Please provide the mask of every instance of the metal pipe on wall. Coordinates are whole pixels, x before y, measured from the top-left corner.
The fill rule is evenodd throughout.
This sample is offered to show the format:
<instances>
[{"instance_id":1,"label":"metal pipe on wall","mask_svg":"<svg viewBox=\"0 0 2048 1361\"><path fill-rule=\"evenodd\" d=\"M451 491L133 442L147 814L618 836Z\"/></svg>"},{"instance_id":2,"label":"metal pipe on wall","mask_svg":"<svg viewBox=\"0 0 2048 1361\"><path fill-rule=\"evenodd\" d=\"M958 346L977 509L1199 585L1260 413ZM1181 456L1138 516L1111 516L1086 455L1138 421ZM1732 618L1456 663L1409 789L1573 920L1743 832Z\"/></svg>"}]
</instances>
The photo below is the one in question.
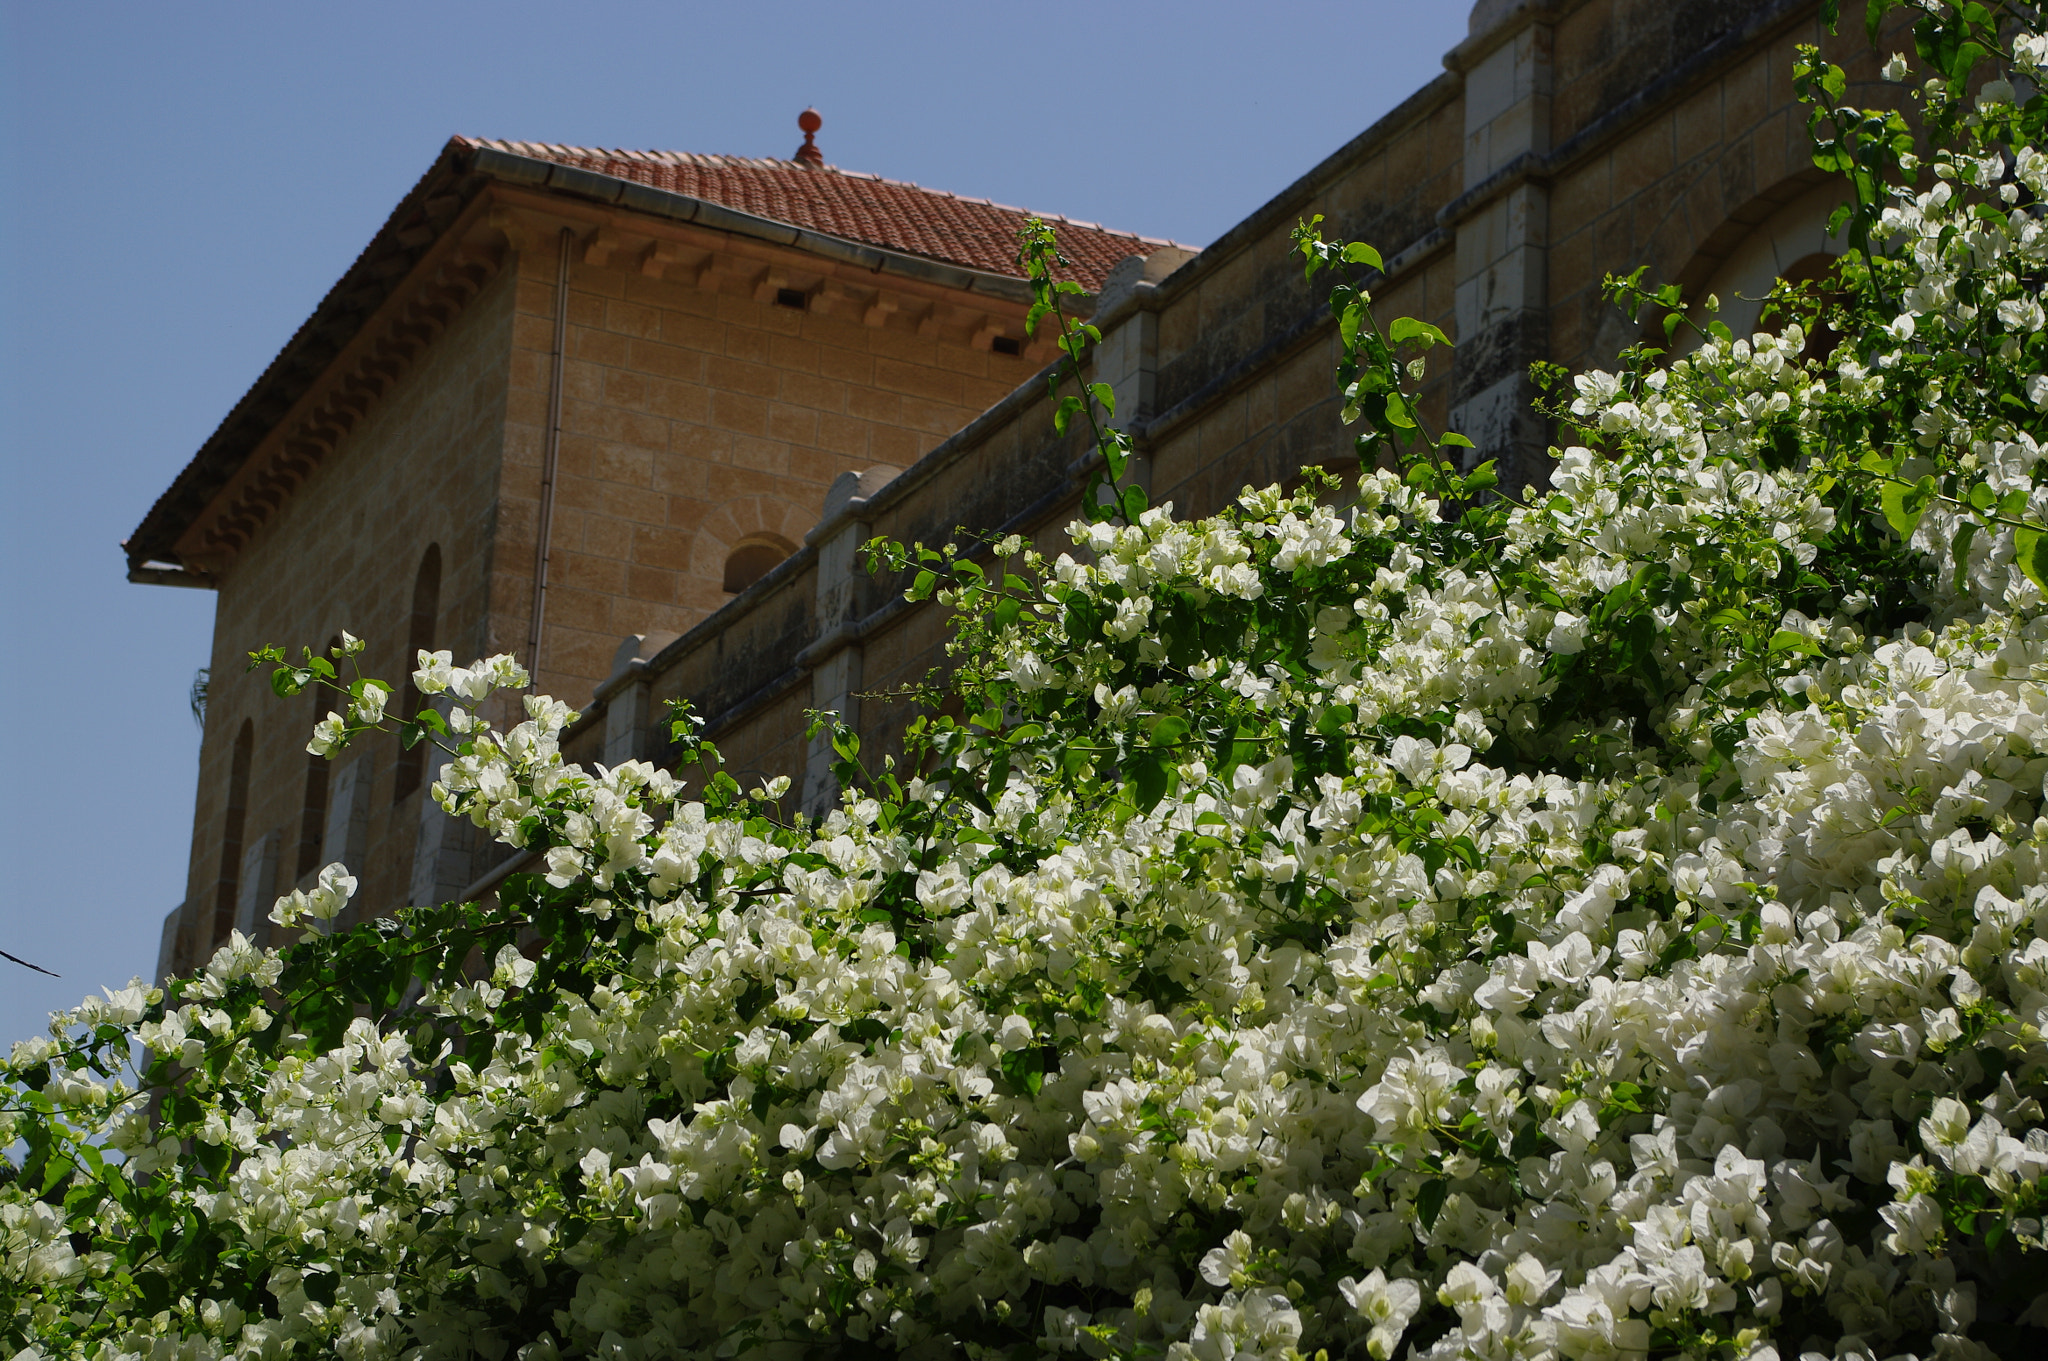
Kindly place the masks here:
<instances>
[{"instance_id":1,"label":"metal pipe on wall","mask_svg":"<svg viewBox=\"0 0 2048 1361\"><path fill-rule=\"evenodd\" d=\"M547 422L537 524L534 593L527 646L529 690L538 684L540 672L540 648L545 615L553 505L558 466L562 419L569 270L574 234L567 226L560 231L554 314L554 329Z\"/></svg>"}]
</instances>

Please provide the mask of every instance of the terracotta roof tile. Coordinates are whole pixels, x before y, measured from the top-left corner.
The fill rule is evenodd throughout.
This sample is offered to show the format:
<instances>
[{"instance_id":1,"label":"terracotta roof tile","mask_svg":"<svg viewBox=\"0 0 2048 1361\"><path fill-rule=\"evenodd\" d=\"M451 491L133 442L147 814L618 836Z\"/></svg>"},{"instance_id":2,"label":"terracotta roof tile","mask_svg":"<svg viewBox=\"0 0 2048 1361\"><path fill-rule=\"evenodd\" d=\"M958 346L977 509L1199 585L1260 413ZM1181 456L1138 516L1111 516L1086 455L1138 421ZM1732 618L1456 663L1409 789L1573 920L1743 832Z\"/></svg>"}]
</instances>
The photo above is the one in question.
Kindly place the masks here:
<instances>
[{"instance_id":1,"label":"terracotta roof tile","mask_svg":"<svg viewBox=\"0 0 2048 1361\"><path fill-rule=\"evenodd\" d=\"M1022 276L1015 260L1016 233L1027 217L1037 216L1053 225L1062 250L1074 263L1074 277L1095 292L1118 260L1174 243L1115 231L1101 226L828 166L811 166L797 161L646 150L598 149L528 142L457 138L458 144L491 148L632 181L833 236L1000 274Z\"/></svg>"}]
</instances>

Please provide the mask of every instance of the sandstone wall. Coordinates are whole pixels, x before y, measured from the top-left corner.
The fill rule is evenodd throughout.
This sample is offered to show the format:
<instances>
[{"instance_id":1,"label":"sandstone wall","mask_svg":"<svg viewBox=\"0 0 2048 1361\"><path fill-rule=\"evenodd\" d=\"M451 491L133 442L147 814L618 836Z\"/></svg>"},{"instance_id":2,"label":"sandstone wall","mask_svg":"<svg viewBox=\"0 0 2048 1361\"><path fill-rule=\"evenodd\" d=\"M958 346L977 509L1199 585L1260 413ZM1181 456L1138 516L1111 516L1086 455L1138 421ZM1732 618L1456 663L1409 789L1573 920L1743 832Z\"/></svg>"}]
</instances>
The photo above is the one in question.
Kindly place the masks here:
<instances>
[{"instance_id":1,"label":"sandstone wall","mask_svg":"<svg viewBox=\"0 0 2048 1361\"><path fill-rule=\"evenodd\" d=\"M727 603L722 573L728 552L748 538L772 538L794 548L818 516L826 489L840 472L882 464L907 467L1018 384L1031 365L949 335L919 335L914 317L869 326L852 307L834 313L827 295L808 289L803 310L755 298L749 273L712 273L704 283L645 276L622 251L600 266L577 260L571 267L561 450L540 683L556 693L582 695L606 675L622 634L680 634ZM553 339L555 257L538 247L523 253L519 278L498 553L494 565L494 647L522 652L531 611L532 579Z\"/></svg>"},{"instance_id":2,"label":"sandstone wall","mask_svg":"<svg viewBox=\"0 0 2048 1361\"><path fill-rule=\"evenodd\" d=\"M443 564L435 642L467 656L486 641L485 617L515 297L514 279L502 273L455 318L236 557L220 582L181 954L196 963L225 935L229 923L214 916L222 876L237 877L244 895L252 890L239 865L224 867L221 851L233 745L246 719L255 736L242 844L245 852L276 836L275 883L256 886L260 921L297 878L312 725L328 706L311 695L281 702L270 691L267 671L247 672L247 652L266 644L317 644L348 628L371 642L362 670L395 683L412 669L405 651L416 576L426 545L439 544ZM378 851L358 868L363 903L403 901L422 795L393 800L397 744L389 738L364 744L356 760L367 762L367 836ZM329 793L338 793L338 767L329 765Z\"/></svg>"}]
</instances>

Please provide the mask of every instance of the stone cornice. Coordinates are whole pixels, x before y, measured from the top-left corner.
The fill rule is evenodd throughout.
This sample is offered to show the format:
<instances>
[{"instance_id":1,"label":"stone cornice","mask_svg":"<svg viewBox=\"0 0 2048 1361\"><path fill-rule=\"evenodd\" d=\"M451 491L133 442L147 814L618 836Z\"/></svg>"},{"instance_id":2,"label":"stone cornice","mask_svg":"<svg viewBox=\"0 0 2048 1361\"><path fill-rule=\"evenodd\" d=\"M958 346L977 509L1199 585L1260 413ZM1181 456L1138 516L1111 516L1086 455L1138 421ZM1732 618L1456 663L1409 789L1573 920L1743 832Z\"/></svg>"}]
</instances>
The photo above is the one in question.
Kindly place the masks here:
<instances>
[{"instance_id":1,"label":"stone cornice","mask_svg":"<svg viewBox=\"0 0 2048 1361\"><path fill-rule=\"evenodd\" d=\"M171 547L184 571L216 576L277 508L313 472L497 273L511 255L503 231L493 222L489 197L480 196L442 233L268 431L198 513L192 516Z\"/></svg>"},{"instance_id":2,"label":"stone cornice","mask_svg":"<svg viewBox=\"0 0 2048 1361\"><path fill-rule=\"evenodd\" d=\"M1739 24L1599 114L1548 153L1525 152L1440 208L1435 218L1440 227L1453 229L1497 198L1527 183L1545 186L1624 137L1657 110L1682 99L1754 50L1755 44L1770 33L1811 17L1815 10L1814 0L1766 0ZM1485 35L1496 46L1532 22L1554 23L1567 7L1534 6L1513 12L1514 21Z\"/></svg>"},{"instance_id":3,"label":"stone cornice","mask_svg":"<svg viewBox=\"0 0 2048 1361\"><path fill-rule=\"evenodd\" d=\"M1054 355L1054 345L1047 333L1032 341L1021 326L1031 297L1024 283L945 265L915 269L933 263L902 255L876 262L870 249L816 250L817 233L792 241L757 231L736 232L714 214L697 220L652 217L636 209L587 200L571 201L540 188L496 185L490 193L507 215L555 230L567 225L577 236L577 257L583 264L687 283L705 292L748 295L767 303L784 287L803 293L808 310L877 328L893 325L986 351L998 335L1016 340L1020 356L1043 363ZM1093 301L1069 296L1068 309L1086 315ZM1017 282L1016 297L994 282Z\"/></svg>"},{"instance_id":4,"label":"stone cornice","mask_svg":"<svg viewBox=\"0 0 2048 1361\"><path fill-rule=\"evenodd\" d=\"M618 208L645 217L695 225L718 232L787 247L873 273L885 273L955 291L980 294L1028 306L1031 300L1030 286L1025 280L856 242L740 211L705 199L486 146L475 151L475 170L503 183L523 185Z\"/></svg>"},{"instance_id":5,"label":"stone cornice","mask_svg":"<svg viewBox=\"0 0 2048 1361\"><path fill-rule=\"evenodd\" d=\"M1563 14L1580 6L1586 0L1575 0L1568 4L1553 3L1549 0L1480 0L1472 16L1473 29L1466 38L1444 55L1443 64L1446 69L1461 76L1468 73L1487 56L1533 24L1555 24Z\"/></svg>"},{"instance_id":6,"label":"stone cornice","mask_svg":"<svg viewBox=\"0 0 2048 1361\"><path fill-rule=\"evenodd\" d=\"M197 563L182 562L177 546L195 522L229 490L258 451L402 285L487 182L467 172L467 154L450 145L399 203L368 245L167 488L124 544L132 580L160 583L186 576L194 584L211 585L211 576ZM274 470L287 479L311 467L302 451ZM282 484L273 478L256 495L275 497Z\"/></svg>"}]
</instances>

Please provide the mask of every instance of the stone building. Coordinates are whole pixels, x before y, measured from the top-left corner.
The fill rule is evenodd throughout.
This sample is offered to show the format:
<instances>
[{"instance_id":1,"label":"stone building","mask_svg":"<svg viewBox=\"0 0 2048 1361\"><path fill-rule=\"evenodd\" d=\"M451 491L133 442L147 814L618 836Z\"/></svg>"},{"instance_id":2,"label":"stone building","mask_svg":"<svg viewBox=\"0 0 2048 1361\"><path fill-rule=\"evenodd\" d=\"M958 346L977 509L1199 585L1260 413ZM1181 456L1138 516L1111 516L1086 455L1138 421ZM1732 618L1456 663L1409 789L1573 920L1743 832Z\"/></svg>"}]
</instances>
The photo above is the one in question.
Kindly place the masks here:
<instances>
[{"instance_id":1,"label":"stone building","mask_svg":"<svg viewBox=\"0 0 2048 1361\"><path fill-rule=\"evenodd\" d=\"M303 751L316 701L278 702L241 661L255 645L325 641L345 628L370 639L369 673L402 678L417 647L535 657L539 687L583 708L566 746L575 760L666 759L663 701L687 697L740 776L793 778L792 801L816 810L835 798L827 763L804 739L807 710L840 711L874 752L895 743L911 713L879 697L941 662L945 619L861 571L853 548L871 535L938 541L959 527L1020 533L1055 552L1077 507L1091 452L1078 434L1056 437L1041 370L1053 351L1021 328L1028 294L1010 257L1021 212L823 166L807 115L805 144L789 162L455 139L127 542L131 580L216 589L219 601L186 903L165 921L163 967L190 968L235 927L259 932L273 897L333 858L361 877L358 913L490 890L520 862L473 840L423 795L434 771L387 739L329 765ZM1832 192L1815 170L1791 79L1796 45L1816 42L1868 87L1877 65L1860 32L1826 35L1814 0L1481 0L1442 73L1202 251L1055 219L1102 336L1089 379L1113 384L1149 495L1187 517L1214 512L1242 487L1354 461L1335 408L1333 320L1288 250L1294 223L1320 212L1328 234L1374 241L1385 259L1379 310L1433 320L1457 342L1434 358L1421 405L1499 460L1511 484L1541 479L1550 431L1530 412L1530 362L1603 363L1640 333L1599 297L1604 273L1634 268L1722 297L1739 327L1772 277L1824 263Z\"/></svg>"}]
</instances>

